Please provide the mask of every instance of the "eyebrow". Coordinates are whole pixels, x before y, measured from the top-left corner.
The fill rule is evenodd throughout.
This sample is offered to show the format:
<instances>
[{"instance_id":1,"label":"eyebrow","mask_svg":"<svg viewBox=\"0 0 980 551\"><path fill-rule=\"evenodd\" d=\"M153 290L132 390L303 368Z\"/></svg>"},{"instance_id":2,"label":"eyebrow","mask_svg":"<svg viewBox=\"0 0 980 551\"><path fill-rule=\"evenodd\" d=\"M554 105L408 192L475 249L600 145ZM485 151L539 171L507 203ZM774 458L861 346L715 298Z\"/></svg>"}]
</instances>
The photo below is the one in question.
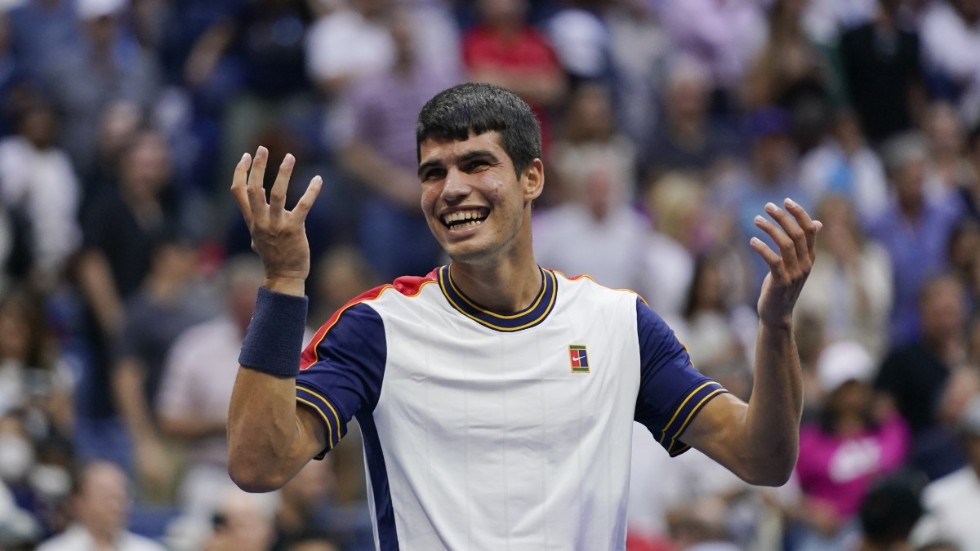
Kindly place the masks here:
<instances>
[{"instance_id":1,"label":"eyebrow","mask_svg":"<svg viewBox=\"0 0 980 551\"><path fill-rule=\"evenodd\" d=\"M478 159L489 159L494 161L498 160L497 156L491 151L482 149L467 152L460 156L452 160L451 164L459 164ZM417 172L420 178L428 169L445 166L443 162L439 159L435 159L424 162L420 165Z\"/></svg>"}]
</instances>

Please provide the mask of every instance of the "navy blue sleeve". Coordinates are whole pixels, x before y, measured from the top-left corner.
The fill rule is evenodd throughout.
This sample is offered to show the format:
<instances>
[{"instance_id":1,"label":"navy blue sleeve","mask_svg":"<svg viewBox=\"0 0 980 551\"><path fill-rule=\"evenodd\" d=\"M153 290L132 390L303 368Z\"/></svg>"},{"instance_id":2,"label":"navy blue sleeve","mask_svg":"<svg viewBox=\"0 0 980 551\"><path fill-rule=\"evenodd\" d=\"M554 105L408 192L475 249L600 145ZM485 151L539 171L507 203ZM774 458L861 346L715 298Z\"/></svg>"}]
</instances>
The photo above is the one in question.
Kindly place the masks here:
<instances>
[{"instance_id":1,"label":"navy blue sleeve","mask_svg":"<svg viewBox=\"0 0 980 551\"><path fill-rule=\"evenodd\" d=\"M637 299L637 326L639 341L641 378L634 419L647 427L671 456L676 456L690 448L679 440L685 429L705 404L717 395L727 392L721 385L697 371L693 365L687 350L660 316L651 310L642 300Z\"/></svg>"},{"instance_id":2,"label":"navy blue sleeve","mask_svg":"<svg viewBox=\"0 0 980 551\"><path fill-rule=\"evenodd\" d=\"M356 303L336 313L318 330L302 355L301 369L297 379L297 402L315 411L326 426L327 446L317 457L322 456L336 445L346 433L349 420L359 412L373 410L379 397L386 359L386 342L383 321L375 310L363 303Z\"/></svg>"}]
</instances>

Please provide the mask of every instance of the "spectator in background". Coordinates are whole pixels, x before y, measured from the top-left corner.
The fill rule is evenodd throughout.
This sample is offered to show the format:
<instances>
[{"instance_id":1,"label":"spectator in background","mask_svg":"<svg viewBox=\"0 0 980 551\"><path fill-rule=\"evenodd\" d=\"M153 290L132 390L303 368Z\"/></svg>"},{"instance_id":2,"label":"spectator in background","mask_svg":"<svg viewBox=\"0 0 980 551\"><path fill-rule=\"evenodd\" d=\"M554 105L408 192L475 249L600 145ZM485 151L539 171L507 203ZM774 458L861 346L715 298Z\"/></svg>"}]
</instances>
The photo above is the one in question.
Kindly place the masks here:
<instances>
[{"instance_id":1,"label":"spectator in background","mask_svg":"<svg viewBox=\"0 0 980 551\"><path fill-rule=\"evenodd\" d=\"M18 109L23 101L29 97L32 92L36 91L36 80L31 79L24 64L24 52L14 51L15 45L14 27L11 14L15 6L3 5L0 9L0 137L9 135L16 130L16 118Z\"/></svg>"},{"instance_id":2,"label":"spectator in background","mask_svg":"<svg viewBox=\"0 0 980 551\"><path fill-rule=\"evenodd\" d=\"M44 317L42 296L24 287L7 290L0 299L0 416L12 413L25 417L32 438L38 441L70 438L73 425L72 397L73 383L71 376L59 361L56 344Z\"/></svg>"},{"instance_id":3,"label":"spectator in background","mask_svg":"<svg viewBox=\"0 0 980 551\"><path fill-rule=\"evenodd\" d=\"M13 43L13 48L30 78L42 81L48 76L54 65L59 64L65 53L77 50L82 41L82 33L79 25L75 2L71 0L33 0L14 4L9 13Z\"/></svg>"},{"instance_id":4,"label":"spectator in background","mask_svg":"<svg viewBox=\"0 0 980 551\"><path fill-rule=\"evenodd\" d=\"M462 46L463 52L463 62L470 81L494 84L515 92L531 106L542 127L542 144L546 154L552 137L552 111L565 96L567 83L564 71L546 35L527 22L528 0L477 0L478 24L464 33Z\"/></svg>"},{"instance_id":5,"label":"spectator in background","mask_svg":"<svg viewBox=\"0 0 980 551\"><path fill-rule=\"evenodd\" d=\"M751 206L771 202L778 205L784 198L791 197L805 208L809 208L810 200L799 184L797 177L798 153L791 138L791 120L787 111L777 108L765 108L754 112L749 116L748 127L752 142L750 165L747 171L731 175L732 181L722 181L714 185L715 200L724 205L730 205L736 217L737 229L745 239L758 233L754 222L755 212ZM768 270L767 265L754 255L749 265L751 286L756 292ZM762 235L762 239L768 241L768 236Z\"/></svg>"},{"instance_id":6,"label":"spectator in background","mask_svg":"<svg viewBox=\"0 0 980 551\"><path fill-rule=\"evenodd\" d=\"M912 539L921 545L932 541L941 540L956 544L961 551L972 550L980 540L980 525L977 521L980 516L980 394L976 394L962 412L957 424L958 439L967 459L967 465L956 471L931 483L925 488L923 498L926 514L917 525Z\"/></svg>"},{"instance_id":7,"label":"spectator in background","mask_svg":"<svg viewBox=\"0 0 980 551\"><path fill-rule=\"evenodd\" d=\"M980 122L980 59L976 54L980 44L980 4L974 0L940 0L929 4L921 24L923 54L932 84L932 95L952 100L957 105L961 116L971 125Z\"/></svg>"},{"instance_id":8,"label":"spectator in background","mask_svg":"<svg viewBox=\"0 0 980 551\"><path fill-rule=\"evenodd\" d=\"M816 246L822 255L820 264L815 264L809 279L809 286L801 293L795 314L800 318L808 317L821 323L828 340L853 339L863 345L874 358L882 357L888 346L887 336L888 320L893 295L891 265L887 253L881 246L867 238L852 204L844 196L827 194L818 204L816 214L827 226Z\"/></svg>"},{"instance_id":9,"label":"spectator in background","mask_svg":"<svg viewBox=\"0 0 980 551\"><path fill-rule=\"evenodd\" d=\"M878 146L894 136L911 130L924 107L926 99L925 80L921 61L919 35L912 29L908 29L901 25L899 20L901 0L877 0L877 10L873 19L843 33L838 46L843 78L849 101L856 113L862 129L872 146Z\"/></svg>"},{"instance_id":10,"label":"spectator in background","mask_svg":"<svg viewBox=\"0 0 980 551\"><path fill-rule=\"evenodd\" d=\"M388 70L362 79L351 87L346 97L343 120L335 125L339 164L364 187L364 203L356 220L359 244L374 272L387 281L401 274L424 275L439 263L440 252L418 207L421 197L415 149L415 114L427 99L456 82L428 69L421 64L415 49L417 29L413 28L406 12L402 10L391 16L388 29L395 48L394 65Z\"/></svg>"},{"instance_id":11,"label":"spectator in background","mask_svg":"<svg viewBox=\"0 0 980 551\"><path fill-rule=\"evenodd\" d=\"M125 26L126 0L79 0L76 4L78 23L82 27L81 40L77 47L60 50L43 82L47 92L64 115L61 141L80 173L88 173L94 160L95 141L91 139L92 129L97 128L105 107L119 100L132 101L143 109L149 109L157 99L161 85L159 69L154 60L133 38Z\"/></svg>"},{"instance_id":12,"label":"spectator in background","mask_svg":"<svg viewBox=\"0 0 980 551\"><path fill-rule=\"evenodd\" d=\"M120 156L118 185L111 189L95 203L83 224L83 245L74 267L74 277L83 305L83 335L87 348L82 353L83 369L76 395L78 408L77 443L81 458L110 458L124 465L129 465L129 444L126 440L126 432L114 406L109 376L111 364L110 348L123 327L125 302L138 291L150 269L152 245L159 236L187 225L182 223L181 198L170 193L171 163L169 147L161 134L152 130L144 130L132 136Z\"/></svg>"},{"instance_id":13,"label":"spectator in background","mask_svg":"<svg viewBox=\"0 0 980 551\"><path fill-rule=\"evenodd\" d=\"M179 134L178 166L182 173L181 179L197 191L212 191L216 181L221 181L218 168L224 136L220 125L229 99L240 93L244 78L242 63L233 56L221 55L245 3L240 0L173 0L165 2L137 2L134 6L134 26L142 24L148 27L145 32L153 35L151 42L166 87L158 103L157 111L166 122L169 133Z\"/></svg>"},{"instance_id":14,"label":"spectator in background","mask_svg":"<svg viewBox=\"0 0 980 551\"><path fill-rule=\"evenodd\" d=\"M980 219L980 124L977 124L970 132L966 140L966 154L969 165L969 171L968 178L963 182L957 191L960 201L966 213L974 218Z\"/></svg>"},{"instance_id":15,"label":"spectator in background","mask_svg":"<svg viewBox=\"0 0 980 551\"><path fill-rule=\"evenodd\" d=\"M549 185L554 189L550 192L550 200L555 203L572 202L581 202L586 192L589 167L604 166L614 180L620 183L623 201L632 202L636 196L636 184L635 171L637 159L634 145L620 130L614 109L612 91L606 84L599 82L582 83L572 91L562 117L564 123L559 129L549 153L549 161L553 171Z\"/></svg>"},{"instance_id":16,"label":"spectator in background","mask_svg":"<svg viewBox=\"0 0 980 551\"><path fill-rule=\"evenodd\" d=\"M179 335L172 345L166 359L157 402L157 413L162 433L181 444L187 456L186 470L178 483L178 499L191 540L207 524L226 491L235 487L227 472L227 450L226 431L227 417L239 349L254 308L256 292L263 280L264 271L257 257L245 255L228 259L222 270L223 312L214 318L189 328Z\"/></svg>"},{"instance_id":17,"label":"spectator in background","mask_svg":"<svg viewBox=\"0 0 980 551\"><path fill-rule=\"evenodd\" d=\"M815 202L829 195L838 195L846 197L856 210L862 225L878 217L888 204L888 188L883 166L877 155L866 143L855 113L846 109L836 112L827 137L822 142L803 156L800 163L800 184Z\"/></svg>"},{"instance_id":18,"label":"spectator in background","mask_svg":"<svg viewBox=\"0 0 980 551\"><path fill-rule=\"evenodd\" d=\"M311 462L304 466L297 475L281 488L275 514L275 542L271 549L275 551L286 551L315 533L346 549L374 548L370 517L363 508L356 517L350 517L336 507L336 478L333 459L328 457L321 461Z\"/></svg>"},{"instance_id":19,"label":"spectator in background","mask_svg":"<svg viewBox=\"0 0 980 551\"><path fill-rule=\"evenodd\" d=\"M940 202L932 201L926 192L927 149L924 142L918 134L908 134L890 140L883 153L886 170L894 190L889 206L869 226L869 235L882 245L889 254L892 266L894 296L890 322L889 340L894 346L912 342L918 337L920 330L918 297L926 280L947 268L947 245L950 233L959 213L959 206L950 198Z\"/></svg>"},{"instance_id":20,"label":"spectator in background","mask_svg":"<svg viewBox=\"0 0 980 551\"><path fill-rule=\"evenodd\" d=\"M130 506L129 483L123 470L111 462L97 461L80 468L72 495L71 506L74 522L68 529L41 543L37 551L69 551L107 549L122 551L166 551L165 547L159 543L126 530L126 525Z\"/></svg>"},{"instance_id":21,"label":"spectator in background","mask_svg":"<svg viewBox=\"0 0 980 551\"><path fill-rule=\"evenodd\" d=\"M875 369L874 359L861 345L853 341L839 341L827 346L820 354L816 368L816 379L824 395L819 421L801 427L799 459L795 471L803 494L801 504L791 513L801 530L793 538L798 540L792 547L799 551L848 549L859 533L857 519L861 504L872 483L878 478L894 471L903 465L909 445L908 429L899 414L892 409L879 407L871 384Z\"/></svg>"},{"instance_id":22,"label":"spectator in background","mask_svg":"<svg viewBox=\"0 0 980 551\"><path fill-rule=\"evenodd\" d=\"M24 106L18 117L17 134L0 140L0 198L8 208L16 209L27 222L31 238L29 282L41 290L50 290L60 282L68 259L80 244L78 221L81 187L69 157L56 145L58 137L58 119L52 105L40 99Z\"/></svg>"},{"instance_id":23,"label":"spectator in background","mask_svg":"<svg viewBox=\"0 0 980 551\"><path fill-rule=\"evenodd\" d=\"M902 416L908 423L913 437L908 461L910 465L926 474L931 481L962 466L962 460L951 434L940 415L943 397L952 372L966 359L965 310L964 291L959 281L952 275L944 275L929 281L923 286L919 301L922 325L921 335L916 341L895 344L883 361L875 381L875 387L893 402Z\"/></svg>"},{"instance_id":24,"label":"spectator in background","mask_svg":"<svg viewBox=\"0 0 980 551\"><path fill-rule=\"evenodd\" d=\"M712 104L719 110L731 114L739 103L740 90L747 71L764 42L766 34L766 24L762 4L753 0L663 0L658 3L660 19L671 34L672 42L679 51L697 58L707 69L710 76Z\"/></svg>"},{"instance_id":25,"label":"spectator in background","mask_svg":"<svg viewBox=\"0 0 980 551\"><path fill-rule=\"evenodd\" d=\"M325 253L316 263L310 297L311 306L308 318L313 326L312 321L325 319L345 305L350 299L378 285L378 278L371 271L363 254L358 248L348 245L338 245Z\"/></svg>"},{"instance_id":26,"label":"spectator in background","mask_svg":"<svg viewBox=\"0 0 980 551\"><path fill-rule=\"evenodd\" d=\"M563 157L565 171L558 172L572 178L564 182L570 201L534 216L533 224L535 256L542 266L557 269L571 275L587 274L613 288L630 288L647 298L660 315L675 317L690 280L692 261L688 252L679 244L651 227L650 221L644 218L630 203L632 190L627 187L630 182L621 179L630 175L623 172L623 157L628 153L600 147L587 154Z\"/></svg>"},{"instance_id":27,"label":"spectator in background","mask_svg":"<svg viewBox=\"0 0 980 551\"><path fill-rule=\"evenodd\" d=\"M806 34L802 18L807 3L803 0L775 0L769 8L768 17L768 36L766 42L755 56L745 79L745 104L749 111L766 107L777 106L783 108L792 116L794 123L798 123L800 110L810 108L807 103L817 102L818 107L829 103L836 93L836 84L826 55Z\"/></svg>"},{"instance_id":28,"label":"spectator in background","mask_svg":"<svg viewBox=\"0 0 980 551\"><path fill-rule=\"evenodd\" d=\"M241 3L240 12L224 36L226 43L216 45L218 56L231 56L241 68L242 86L237 93L223 100L227 103L223 113L221 146L226 165L234 162L240 151L250 149L264 133L280 131L296 136L301 144L311 149L315 141L308 145L301 138L314 133L318 129L315 123L318 108L313 96L314 88L307 72L307 52L305 40L314 19L308 0L255 0ZM298 147L291 150L299 152Z\"/></svg>"},{"instance_id":29,"label":"spectator in background","mask_svg":"<svg viewBox=\"0 0 980 551\"><path fill-rule=\"evenodd\" d=\"M210 318L219 309L214 298L202 282L195 249L188 243L172 233L160 237L151 244L151 266L140 288L125 304L124 326L114 348L111 382L115 403L128 429L135 461L139 498L146 501L171 501L175 462L173 450L163 439L157 416L157 403L166 358L176 339L187 329Z\"/></svg>"},{"instance_id":30,"label":"spectator in background","mask_svg":"<svg viewBox=\"0 0 980 551\"><path fill-rule=\"evenodd\" d=\"M929 171L927 183L928 187L927 192L933 200L940 202L957 193L961 187L967 183L971 177L971 167L966 152L965 131L961 121L949 103L937 101L930 106L923 121L924 133L928 145Z\"/></svg>"},{"instance_id":31,"label":"spectator in background","mask_svg":"<svg viewBox=\"0 0 980 551\"><path fill-rule=\"evenodd\" d=\"M679 55L671 58L667 64L664 80L662 113L648 143L644 144L642 155L644 184L648 185L670 171L686 171L705 179L728 159L739 154L738 137L723 124L713 120L711 116L711 98L712 84L711 77L703 63L693 56Z\"/></svg>"},{"instance_id":32,"label":"spectator in background","mask_svg":"<svg viewBox=\"0 0 980 551\"><path fill-rule=\"evenodd\" d=\"M599 0L570 0L558 3L558 9L550 16L545 24L546 32L560 62L573 88L582 82L601 81L610 82L613 76L611 49L612 36L602 17L603 2Z\"/></svg>"},{"instance_id":33,"label":"spectator in background","mask_svg":"<svg viewBox=\"0 0 980 551\"><path fill-rule=\"evenodd\" d=\"M862 502L859 516L862 537L855 551L911 551L910 535L924 511L921 499L921 484L916 476L906 473L900 473L877 481Z\"/></svg>"},{"instance_id":34,"label":"spectator in background","mask_svg":"<svg viewBox=\"0 0 980 551\"><path fill-rule=\"evenodd\" d=\"M218 506L213 517L213 532L201 549L205 551L269 551L273 543L275 533L274 528L274 501L262 495L249 493L234 488L226 491L218 496Z\"/></svg>"},{"instance_id":35,"label":"spectator in background","mask_svg":"<svg viewBox=\"0 0 980 551\"><path fill-rule=\"evenodd\" d=\"M950 270L960 281L966 293L967 299L966 312L969 319L980 313L977 306L980 306L980 220L970 217L963 217L952 229L948 246L948 254L950 265Z\"/></svg>"},{"instance_id":36,"label":"spectator in background","mask_svg":"<svg viewBox=\"0 0 980 551\"><path fill-rule=\"evenodd\" d=\"M807 34L816 43L823 47L832 47L837 44L841 33L865 23L874 18L878 0L809 0L803 14L803 25Z\"/></svg>"},{"instance_id":37,"label":"spectator in background","mask_svg":"<svg viewBox=\"0 0 980 551\"><path fill-rule=\"evenodd\" d=\"M653 6L644 0L617 0L605 9L604 23L608 26L611 40L610 47L614 75L613 93L623 132L637 144L647 144L652 138L651 133L657 126L662 116L658 111L664 68L672 46L666 30L656 16Z\"/></svg>"},{"instance_id":38,"label":"spectator in background","mask_svg":"<svg viewBox=\"0 0 980 551\"><path fill-rule=\"evenodd\" d=\"M333 113L332 104L362 77L383 73L391 68L395 60L395 46L387 25L386 16L391 6L391 0L352 0L348 2L321 2L319 16L309 29L306 40L307 73L327 102L328 129L331 124L330 119Z\"/></svg>"},{"instance_id":39,"label":"spectator in background","mask_svg":"<svg viewBox=\"0 0 980 551\"><path fill-rule=\"evenodd\" d=\"M726 291L726 277L720 255L708 254L697 257L695 262L691 283L686 295L686 302L681 312L682 317L674 326L678 337L690 351L693 364L704 374L715 379L737 395L747 395L750 388L752 376L750 354L754 339L748 340L750 336L745 334L744 325L752 315L751 311L745 312L740 305L732 304Z\"/></svg>"}]
</instances>

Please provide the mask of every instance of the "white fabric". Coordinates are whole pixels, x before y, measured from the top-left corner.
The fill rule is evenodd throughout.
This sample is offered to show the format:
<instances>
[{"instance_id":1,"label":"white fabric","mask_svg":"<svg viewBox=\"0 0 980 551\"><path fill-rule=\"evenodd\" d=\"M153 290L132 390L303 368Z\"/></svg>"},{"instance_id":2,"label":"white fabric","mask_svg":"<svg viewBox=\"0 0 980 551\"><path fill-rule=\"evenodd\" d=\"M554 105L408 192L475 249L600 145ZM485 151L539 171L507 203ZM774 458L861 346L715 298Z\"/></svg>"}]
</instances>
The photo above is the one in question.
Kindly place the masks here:
<instances>
[{"instance_id":1,"label":"white fabric","mask_svg":"<svg viewBox=\"0 0 980 551\"><path fill-rule=\"evenodd\" d=\"M683 247L667 237L651 229L648 222L628 206L620 207L600 221L594 219L583 205L569 204L539 214L534 221L534 254L542 266L557 269L569 275L587 274L601 284L613 288L632 289L641 295L660 316L673 317L681 310L693 273L693 259Z\"/></svg>"},{"instance_id":2,"label":"white fabric","mask_svg":"<svg viewBox=\"0 0 980 551\"><path fill-rule=\"evenodd\" d=\"M347 76L361 76L380 73L388 69L394 62L395 48L389 32L385 27L368 21L357 12L349 9L341 9L318 20L310 29L307 36L307 67L309 75L317 80Z\"/></svg>"},{"instance_id":3,"label":"white fabric","mask_svg":"<svg viewBox=\"0 0 980 551\"><path fill-rule=\"evenodd\" d=\"M435 312L420 317L419 306L389 294L370 304L384 316L386 326L415 327L416 335L404 334L388 342L388 361L380 399L372 417L383 440L394 511L400 511L398 530L405 549L508 549L515 551L566 549L573 540L591 550L613 549L620 534L616 524L625 513L633 419L640 373L636 323L636 295L601 289L588 280L561 280L561 298L547 320L554 331L494 333ZM570 374L567 346L587 343L592 373ZM523 374L508 379L537 381L542 384L502 387L499 393L485 392L505 365L508 371L523 370ZM419 300L441 310L445 302L437 285L425 285ZM432 418L424 412L435 403L450 414L424 424L410 421ZM505 426L509 431L495 439L480 435L466 436L472 431L498 432ZM534 541L541 533L551 545L523 547L519 541ZM398 358L415 358L425 353L425 364L398 362ZM418 385L424 381L456 381L452 386ZM422 346L437 332L439 346ZM498 420L482 426L473 426L472 419ZM465 504L465 511L447 510L447 504ZM500 534L512 534L513 541L498 540ZM520 516L509 515L508 510L522 511Z\"/></svg>"},{"instance_id":4,"label":"white fabric","mask_svg":"<svg viewBox=\"0 0 980 551\"><path fill-rule=\"evenodd\" d=\"M14 136L0 141L0 197L8 205L21 206L33 225L34 242L33 246L37 264L43 271L50 272L60 269L69 254L75 250L80 242L80 231L76 222L79 203L80 185L71 162L64 152L54 148L39 150L22 137Z\"/></svg>"},{"instance_id":5,"label":"white fabric","mask_svg":"<svg viewBox=\"0 0 980 551\"><path fill-rule=\"evenodd\" d=\"M80 525L75 524L63 532L43 542L37 547L37 551L95 551L99 549L86 529ZM129 532L123 532L118 537L112 551L167 551L166 547L154 540Z\"/></svg>"},{"instance_id":6,"label":"white fabric","mask_svg":"<svg viewBox=\"0 0 980 551\"><path fill-rule=\"evenodd\" d=\"M980 551L980 478L971 467L965 467L953 473L930 483L924 491L923 500L927 513L914 530L912 540L917 546L937 539L953 542L959 546L960 551Z\"/></svg>"}]
</instances>

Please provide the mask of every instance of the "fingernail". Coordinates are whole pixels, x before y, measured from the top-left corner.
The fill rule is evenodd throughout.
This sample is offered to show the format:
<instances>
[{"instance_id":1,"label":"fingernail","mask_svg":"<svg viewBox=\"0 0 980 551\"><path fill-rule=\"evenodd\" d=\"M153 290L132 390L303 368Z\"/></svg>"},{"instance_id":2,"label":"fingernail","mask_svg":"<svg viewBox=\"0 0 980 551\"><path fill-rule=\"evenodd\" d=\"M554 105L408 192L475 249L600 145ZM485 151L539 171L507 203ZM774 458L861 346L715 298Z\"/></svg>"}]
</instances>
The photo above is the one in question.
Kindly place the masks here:
<instances>
[{"instance_id":1,"label":"fingernail","mask_svg":"<svg viewBox=\"0 0 980 551\"><path fill-rule=\"evenodd\" d=\"M244 161L248 159L249 155L248 153L244 153L240 161Z\"/></svg>"},{"instance_id":2,"label":"fingernail","mask_svg":"<svg viewBox=\"0 0 980 551\"><path fill-rule=\"evenodd\" d=\"M765 222L765 217L764 219L761 215L757 215L754 220L756 224L761 224Z\"/></svg>"},{"instance_id":3,"label":"fingernail","mask_svg":"<svg viewBox=\"0 0 980 551\"><path fill-rule=\"evenodd\" d=\"M777 206L773 203L772 202L768 202L767 204L766 202L765 208L766 210L772 212L777 211L779 210Z\"/></svg>"},{"instance_id":4,"label":"fingernail","mask_svg":"<svg viewBox=\"0 0 980 551\"><path fill-rule=\"evenodd\" d=\"M755 245L760 244L762 243L760 239L756 237L752 237L750 240L750 243Z\"/></svg>"},{"instance_id":5,"label":"fingernail","mask_svg":"<svg viewBox=\"0 0 980 551\"><path fill-rule=\"evenodd\" d=\"M793 207L798 206L796 202L791 199L792 198L787 197L785 200L785 204L788 206Z\"/></svg>"}]
</instances>

